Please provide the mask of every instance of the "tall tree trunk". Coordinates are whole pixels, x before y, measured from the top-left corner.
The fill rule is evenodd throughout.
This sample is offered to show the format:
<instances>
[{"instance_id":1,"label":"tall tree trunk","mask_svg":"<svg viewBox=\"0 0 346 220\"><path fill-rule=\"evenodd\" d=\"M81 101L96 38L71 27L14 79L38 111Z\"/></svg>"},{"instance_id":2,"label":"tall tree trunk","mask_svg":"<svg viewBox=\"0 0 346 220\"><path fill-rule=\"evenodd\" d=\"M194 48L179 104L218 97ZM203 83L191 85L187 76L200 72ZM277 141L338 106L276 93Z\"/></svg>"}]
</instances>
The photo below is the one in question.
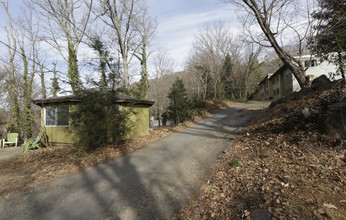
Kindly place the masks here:
<instances>
[{"instance_id":1,"label":"tall tree trunk","mask_svg":"<svg viewBox=\"0 0 346 220\"><path fill-rule=\"evenodd\" d=\"M5 10L8 18L8 21L10 30L9 30L5 27L7 34L8 45L10 45L8 48L8 52L10 57L9 61L10 65L10 69L9 76L7 82L7 87L9 95L12 124L14 122L13 126L12 126L15 132L22 132L21 119L20 109L19 105L18 94L16 90L17 85L16 84L16 80L14 63L14 59L16 52L17 45L15 36L13 30L12 20L10 14L8 10L8 0L6 2L2 1L0 1L1 4ZM11 42L12 39L12 44Z\"/></svg>"},{"instance_id":2,"label":"tall tree trunk","mask_svg":"<svg viewBox=\"0 0 346 220\"><path fill-rule=\"evenodd\" d=\"M138 88L138 98L144 98L146 97L149 86L148 78L147 61L146 43L144 41L142 44L142 51L140 54L140 56L135 54L136 58L140 61L141 65L141 77Z\"/></svg>"},{"instance_id":3,"label":"tall tree trunk","mask_svg":"<svg viewBox=\"0 0 346 220\"><path fill-rule=\"evenodd\" d=\"M22 46L21 48L22 58L24 66L23 80L24 82L24 112L25 132L25 136L28 138L32 137L32 123L33 119L31 105L31 101L32 87L33 77L29 78L28 67L28 63L24 48ZM35 68L35 66L32 67Z\"/></svg>"},{"instance_id":4,"label":"tall tree trunk","mask_svg":"<svg viewBox=\"0 0 346 220\"><path fill-rule=\"evenodd\" d=\"M345 78L344 67L345 65L343 61L343 54L339 52L338 53L338 60L339 68L343 81L344 85L346 81L345 82Z\"/></svg>"},{"instance_id":5,"label":"tall tree trunk","mask_svg":"<svg viewBox=\"0 0 346 220\"><path fill-rule=\"evenodd\" d=\"M81 82L78 71L77 58L78 47L87 31L85 30L89 24L90 15L93 2L92 0L88 1L62 0L57 1L55 0L31 0L37 8L41 9L40 13L48 21L47 28L50 35L52 36L45 40L56 49L67 63L68 69L68 76L70 85L74 94L79 93L81 86ZM67 47L68 55L66 58L65 50L66 46L62 46L60 41L56 39L61 39L61 34L65 35L63 40L67 42Z\"/></svg>"},{"instance_id":6,"label":"tall tree trunk","mask_svg":"<svg viewBox=\"0 0 346 220\"><path fill-rule=\"evenodd\" d=\"M60 88L58 80L56 76L56 72L54 68L54 75L52 79L52 93L53 97L57 97L57 94L60 90Z\"/></svg>"},{"instance_id":7,"label":"tall tree trunk","mask_svg":"<svg viewBox=\"0 0 346 220\"><path fill-rule=\"evenodd\" d=\"M43 98L47 98L46 93L45 79L44 75L43 66L42 64L40 67L40 72L41 86L42 96Z\"/></svg>"},{"instance_id":8,"label":"tall tree trunk","mask_svg":"<svg viewBox=\"0 0 346 220\"><path fill-rule=\"evenodd\" d=\"M270 19L271 15L272 14L267 14L272 12L270 11L266 11L266 8L264 8L265 14L264 16L262 15L261 10L256 2L256 0L243 0L243 1L253 12L256 19L267 39L276 52L278 56L282 61L290 70L296 78L301 88L306 88L310 86L310 82L309 81L306 77L305 69L300 61L296 59L284 51L282 47L280 47L275 37L275 35L271 30L270 25L266 19Z\"/></svg>"},{"instance_id":9,"label":"tall tree trunk","mask_svg":"<svg viewBox=\"0 0 346 220\"><path fill-rule=\"evenodd\" d=\"M128 60L127 55L123 55L122 57L123 61L124 80L124 84L126 89L129 89L129 80L128 65Z\"/></svg>"},{"instance_id":10,"label":"tall tree trunk","mask_svg":"<svg viewBox=\"0 0 346 220\"><path fill-rule=\"evenodd\" d=\"M79 79L78 67L77 62L77 52L75 49L75 45L71 42L73 41L68 41L68 75L71 87L74 94L77 94L80 90L81 83Z\"/></svg>"},{"instance_id":11,"label":"tall tree trunk","mask_svg":"<svg viewBox=\"0 0 346 220\"><path fill-rule=\"evenodd\" d=\"M161 126L161 122L160 117L161 119L160 112L161 114L160 107L160 102L158 102L157 105L157 112L158 126L160 127Z\"/></svg>"}]
</instances>

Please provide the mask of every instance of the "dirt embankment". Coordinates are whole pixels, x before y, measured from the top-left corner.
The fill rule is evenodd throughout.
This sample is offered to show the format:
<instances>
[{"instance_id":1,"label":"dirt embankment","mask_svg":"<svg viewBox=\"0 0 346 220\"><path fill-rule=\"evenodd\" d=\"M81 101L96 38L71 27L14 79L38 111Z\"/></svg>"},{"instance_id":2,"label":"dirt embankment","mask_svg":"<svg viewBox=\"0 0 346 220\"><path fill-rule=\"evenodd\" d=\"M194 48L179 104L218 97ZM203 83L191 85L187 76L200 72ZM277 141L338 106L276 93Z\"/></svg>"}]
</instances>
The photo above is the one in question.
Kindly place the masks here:
<instances>
[{"instance_id":1,"label":"dirt embankment","mask_svg":"<svg viewBox=\"0 0 346 220\"><path fill-rule=\"evenodd\" d=\"M251 213L257 209L263 209L269 212L273 219L345 219L346 213L346 141L339 133L327 126L328 106L338 102L345 98L341 88L308 91L303 94L289 98L269 109L265 110L257 116L250 126L246 128L230 148L228 152L221 156L212 171L212 175L202 188L198 196L190 200L188 204L176 213L173 219L250 219ZM340 121L345 120L345 111L340 116Z\"/></svg>"}]
</instances>

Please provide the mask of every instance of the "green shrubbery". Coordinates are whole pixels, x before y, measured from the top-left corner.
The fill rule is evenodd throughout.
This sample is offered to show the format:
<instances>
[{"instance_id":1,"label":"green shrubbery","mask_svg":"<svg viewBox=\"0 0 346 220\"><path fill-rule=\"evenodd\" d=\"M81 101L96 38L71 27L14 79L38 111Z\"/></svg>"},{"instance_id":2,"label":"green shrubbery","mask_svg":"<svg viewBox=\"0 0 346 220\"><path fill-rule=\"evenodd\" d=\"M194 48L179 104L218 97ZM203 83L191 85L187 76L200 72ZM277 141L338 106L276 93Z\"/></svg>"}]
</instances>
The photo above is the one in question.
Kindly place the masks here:
<instances>
[{"instance_id":1,"label":"green shrubbery","mask_svg":"<svg viewBox=\"0 0 346 220\"><path fill-rule=\"evenodd\" d=\"M173 120L176 125L192 119L199 116L203 114L202 111L209 110L210 106L206 101L195 101L197 100L192 101L188 99L187 93L183 82L181 79L177 78L171 87L168 96L169 101L169 105L166 110L162 115L163 125L166 125L167 120Z\"/></svg>"},{"instance_id":2,"label":"green shrubbery","mask_svg":"<svg viewBox=\"0 0 346 220\"><path fill-rule=\"evenodd\" d=\"M77 145L89 148L95 148L110 144L116 144L124 140L134 124L128 119L134 111L130 108L122 109L120 110L120 106L117 104L116 91L106 91L108 92L86 90L82 92L84 100L76 105L71 114L72 124L71 129L75 134Z\"/></svg>"},{"instance_id":3,"label":"green shrubbery","mask_svg":"<svg viewBox=\"0 0 346 220\"><path fill-rule=\"evenodd\" d=\"M164 113L166 118L169 119L173 120L175 124L178 124L188 120L191 118L191 104L189 100L188 99L185 87L183 82L181 79L177 78L170 89L168 96L170 103L167 109L167 113Z\"/></svg>"}]
</instances>

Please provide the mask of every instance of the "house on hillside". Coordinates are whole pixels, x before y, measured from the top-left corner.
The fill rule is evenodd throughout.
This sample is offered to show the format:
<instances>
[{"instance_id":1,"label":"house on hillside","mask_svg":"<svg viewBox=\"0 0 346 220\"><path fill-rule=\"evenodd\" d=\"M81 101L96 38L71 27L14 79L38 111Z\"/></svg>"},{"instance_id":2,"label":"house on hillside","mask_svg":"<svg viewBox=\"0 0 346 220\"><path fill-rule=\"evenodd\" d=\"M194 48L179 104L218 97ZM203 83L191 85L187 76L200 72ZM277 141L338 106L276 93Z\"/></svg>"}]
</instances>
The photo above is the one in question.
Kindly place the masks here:
<instances>
[{"instance_id":1,"label":"house on hillside","mask_svg":"<svg viewBox=\"0 0 346 220\"><path fill-rule=\"evenodd\" d=\"M52 144L72 144L76 141L73 136L73 131L69 128L71 123L69 115L74 106L81 102L83 98L81 96L73 95L68 96L64 96L51 98L40 99L36 99L32 101L35 105L41 106L41 129L44 129L48 137L48 142ZM145 135L149 133L149 107L153 105L155 101L152 101L117 95L117 102L119 106L120 110L124 108L128 108L130 107L134 110L135 114L131 116L131 119L135 124L130 133L128 138L132 138Z\"/></svg>"},{"instance_id":2,"label":"house on hillside","mask_svg":"<svg viewBox=\"0 0 346 220\"><path fill-rule=\"evenodd\" d=\"M258 85L258 87L254 94L253 95L254 99L259 100L266 100L272 97L272 85L269 81L269 77L270 78L272 74L267 74Z\"/></svg>"},{"instance_id":3,"label":"house on hillside","mask_svg":"<svg viewBox=\"0 0 346 220\"><path fill-rule=\"evenodd\" d=\"M254 100L260 100L277 99L288 95L301 89L298 82L292 73L285 64L276 71L276 72L272 74L268 74L259 84L257 89L252 96ZM337 66L333 64L326 61L320 62L319 59L314 56L306 55L308 56L302 56L303 66L309 69L306 70L306 76L309 77L311 81L316 78L322 75L326 75L329 79L333 80L343 78L340 76L334 76L337 70Z\"/></svg>"}]
</instances>

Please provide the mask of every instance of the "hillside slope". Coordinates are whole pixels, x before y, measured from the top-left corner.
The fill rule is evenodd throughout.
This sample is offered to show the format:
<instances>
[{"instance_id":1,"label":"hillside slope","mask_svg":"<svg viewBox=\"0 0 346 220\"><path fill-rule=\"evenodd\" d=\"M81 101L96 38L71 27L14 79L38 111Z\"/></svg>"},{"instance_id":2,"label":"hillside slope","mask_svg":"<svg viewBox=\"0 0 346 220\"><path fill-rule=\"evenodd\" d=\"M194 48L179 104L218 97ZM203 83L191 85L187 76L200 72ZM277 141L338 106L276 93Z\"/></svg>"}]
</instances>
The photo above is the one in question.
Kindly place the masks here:
<instances>
[{"instance_id":1,"label":"hillside slope","mask_svg":"<svg viewBox=\"0 0 346 220\"><path fill-rule=\"evenodd\" d=\"M345 219L346 213L346 171L345 167L346 157L346 142L342 134L333 131L328 125L328 106L346 99L340 88L316 90L294 95L279 102L273 107L261 112L230 147L228 152L222 155L211 172L211 176L197 197L192 198L187 205L177 212L173 219L250 219L251 213L257 209L263 209L269 211L273 219ZM341 122L346 115L343 111L339 116ZM346 131L341 129L341 133Z\"/></svg>"}]
</instances>

